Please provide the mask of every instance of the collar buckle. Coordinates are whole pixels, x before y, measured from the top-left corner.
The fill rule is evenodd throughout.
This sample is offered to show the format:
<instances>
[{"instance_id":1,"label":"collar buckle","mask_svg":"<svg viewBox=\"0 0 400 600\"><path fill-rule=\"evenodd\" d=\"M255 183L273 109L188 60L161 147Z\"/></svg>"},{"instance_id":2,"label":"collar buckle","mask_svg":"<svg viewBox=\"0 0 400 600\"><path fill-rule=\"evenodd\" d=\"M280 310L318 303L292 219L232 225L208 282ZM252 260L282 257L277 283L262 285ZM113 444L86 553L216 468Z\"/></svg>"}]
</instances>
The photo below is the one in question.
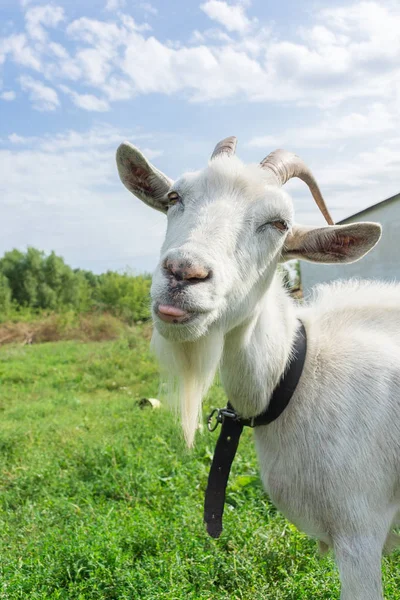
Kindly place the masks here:
<instances>
[{"instance_id":1,"label":"collar buckle","mask_svg":"<svg viewBox=\"0 0 400 600\"><path fill-rule=\"evenodd\" d=\"M207 427L210 432L212 432L216 430L219 424L222 424L226 418L234 420L239 420L237 413L233 410L227 407L220 409L217 408L213 409L207 419Z\"/></svg>"}]
</instances>

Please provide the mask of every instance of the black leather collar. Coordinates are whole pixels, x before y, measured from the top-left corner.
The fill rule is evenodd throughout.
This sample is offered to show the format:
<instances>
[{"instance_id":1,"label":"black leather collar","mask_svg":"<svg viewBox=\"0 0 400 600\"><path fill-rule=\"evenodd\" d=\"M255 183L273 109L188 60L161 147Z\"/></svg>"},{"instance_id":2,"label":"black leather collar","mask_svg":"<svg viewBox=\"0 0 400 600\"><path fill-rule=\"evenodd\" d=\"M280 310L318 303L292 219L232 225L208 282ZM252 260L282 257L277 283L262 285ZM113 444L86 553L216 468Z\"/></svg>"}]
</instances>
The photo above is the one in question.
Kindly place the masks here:
<instances>
[{"instance_id":1,"label":"black leather collar","mask_svg":"<svg viewBox=\"0 0 400 600\"><path fill-rule=\"evenodd\" d=\"M221 432L217 442L214 455L209 474L204 507L204 520L206 524L208 533L214 538L218 538L222 531L222 518L227 484L231 466L236 453L242 431L244 426L256 427L269 424L278 418L288 405L300 379L305 361L307 348L307 338L304 326L301 321L293 346L292 357L289 361L280 381L274 391L267 409L262 413L252 418L245 419L240 417L229 403L225 409L214 409L208 418L208 427L211 432L221 423L222 425Z\"/></svg>"}]
</instances>

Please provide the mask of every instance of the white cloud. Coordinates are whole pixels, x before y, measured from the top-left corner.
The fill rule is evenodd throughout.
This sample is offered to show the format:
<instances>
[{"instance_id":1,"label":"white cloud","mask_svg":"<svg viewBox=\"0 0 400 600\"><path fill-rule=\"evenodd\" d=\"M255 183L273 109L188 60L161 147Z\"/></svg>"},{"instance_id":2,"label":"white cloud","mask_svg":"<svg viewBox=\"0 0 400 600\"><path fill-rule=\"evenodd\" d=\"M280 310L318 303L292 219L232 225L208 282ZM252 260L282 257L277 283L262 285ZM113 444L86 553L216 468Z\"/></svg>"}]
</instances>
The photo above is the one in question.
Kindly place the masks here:
<instances>
[{"instance_id":1,"label":"white cloud","mask_svg":"<svg viewBox=\"0 0 400 600\"><path fill-rule=\"evenodd\" d=\"M64 11L62 7L48 4L33 7L28 9L25 15L26 25L27 31L31 38L40 42L45 42L47 38L47 33L44 27L56 27L60 22L64 20Z\"/></svg>"},{"instance_id":2,"label":"white cloud","mask_svg":"<svg viewBox=\"0 0 400 600\"><path fill-rule=\"evenodd\" d=\"M100 85L104 83L112 69L109 59L110 57L109 53L100 47L101 48L89 48L81 50L77 53L75 58L76 62L79 66L81 74L86 77L87 81L91 84L96 85Z\"/></svg>"},{"instance_id":3,"label":"white cloud","mask_svg":"<svg viewBox=\"0 0 400 600\"><path fill-rule=\"evenodd\" d=\"M107 0L104 10L113 12L124 9L127 3L126 0ZM155 15L159 14L157 8L153 6L150 2L140 2L135 4L136 7L149 14Z\"/></svg>"},{"instance_id":4,"label":"white cloud","mask_svg":"<svg viewBox=\"0 0 400 600\"><path fill-rule=\"evenodd\" d=\"M1 182L2 188L3 200L14 204L23 203L27 198L34 203L44 204L58 202L62 202L71 195L70 202L79 203L79 199L71 193L79 188L81 196L97 185L105 185L109 183L115 173L115 161L111 151L112 146L115 142L117 131L113 130L114 136L111 143L102 143L105 137L96 130L82 133L72 131L58 136L28 137L12 134L9 138L17 149L13 150L2 150L3 163L5 167ZM27 177L20 177L25 169ZM15 160L15 167L11 165L11 160Z\"/></svg>"},{"instance_id":5,"label":"white cloud","mask_svg":"<svg viewBox=\"0 0 400 600\"><path fill-rule=\"evenodd\" d=\"M314 12L310 25L290 34L273 32L272 26L249 18L244 3L229 4L221 0L207 0L200 7L208 17L223 27L189 33L187 45L180 40L163 41L148 33L148 23L139 24L131 17L120 12L111 19L99 20L83 16L66 25L62 8L50 4L28 7L26 15L27 29L33 39L29 42L25 33L9 36L0 45L0 62L8 56L20 64L42 72L48 81L68 83L72 81L85 86L89 85L111 102L133 98L139 94L156 93L165 94L184 93L187 98L200 102L216 101L232 98L297 106L314 106L324 109L336 107L352 99L380 102L389 97L400 98L400 8L397 4L360 1L344 7L335 7ZM68 49L50 38L49 27L62 27L70 41ZM93 103L86 98L79 104L84 108ZM105 110L105 100L96 103L99 110ZM97 97L92 88L88 97Z\"/></svg>"},{"instance_id":6,"label":"white cloud","mask_svg":"<svg viewBox=\"0 0 400 600\"><path fill-rule=\"evenodd\" d=\"M251 22L246 15L243 6L239 4L235 5L231 5L224 1L220 0L209 0L199 6L203 10L209 18L223 25L228 31L233 32L246 33L250 28Z\"/></svg>"},{"instance_id":7,"label":"white cloud","mask_svg":"<svg viewBox=\"0 0 400 600\"><path fill-rule=\"evenodd\" d=\"M109 110L109 105L107 101L99 98L91 94L80 94L61 84L60 89L71 97L74 104L78 107L88 111L100 112L104 112Z\"/></svg>"},{"instance_id":8,"label":"white cloud","mask_svg":"<svg viewBox=\"0 0 400 600\"><path fill-rule=\"evenodd\" d=\"M66 29L70 35L88 45L88 54L76 55L76 62L93 84L110 89L106 78L123 81L125 77L118 77L120 70L131 82L131 86L124 85L123 97L152 92L170 94L183 91L197 101L219 100L240 95L252 101L277 101L300 105L335 106L349 98L366 97L379 99L394 93L395 82L400 79L400 43L389 33L390 44L383 40L388 27L395 32L400 25L400 9L379 9L380 25L384 22L388 26L371 34L368 10L375 7L375 3L358 3L353 10L334 9L318 12L310 28L300 31L301 41L272 37L269 27L258 26L246 16L243 5L229 5L218 0L211 0L201 6L210 15L230 14L230 30L242 32L241 38L236 42L221 31L215 30L194 33L192 48L180 44L177 48L162 42L153 36L147 37L138 25L131 19L126 18L118 23L108 23L80 18ZM361 14L362 33L361 40L354 14ZM113 86L113 99L118 98L118 90ZM228 27L227 16L224 23Z\"/></svg>"},{"instance_id":9,"label":"white cloud","mask_svg":"<svg viewBox=\"0 0 400 600\"><path fill-rule=\"evenodd\" d=\"M132 17L121 14L117 22L113 22L101 21L84 17L75 20L67 26L66 32L71 38L95 47L99 45L108 47L114 44L118 46L125 46L129 40L129 34L136 31L147 30L148 24L138 25Z\"/></svg>"},{"instance_id":10,"label":"white cloud","mask_svg":"<svg viewBox=\"0 0 400 600\"><path fill-rule=\"evenodd\" d=\"M336 187L339 182L342 188L354 188L359 195L361 202L365 203L365 193L370 197L381 198L386 197L398 192L398 174L400 170L400 136L398 135L391 140L390 146L381 144L368 150L360 150L352 159L336 157L332 164L323 164L319 169L319 176L326 186ZM364 189L362 195L359 191L360 187Z\"/></svg>"},{"instance_id":11,"label":"white cloud","mask_svg":"<svg viewBox=\"0 0 400 600\"><path fill-rule=\"evenodd\" d=\"M13 144L21 144L25 143L26 138L22 137L24 136L20 136L17 134L13 133L8 136L8 140Z\"/></svg>"},{"instance_id":12,"label":"white cloud","mask_svg":"<svg viewBox=\"0 0 400 600\"><path fill-rule=\"evenodd\" d=\"M226 43L228 42L232 42L232 38L225 32L219 29L215 28L211 28L201 32L197 30L194 30L190 38L190 42L193 44L205 44L208 40Z\"/></svg>"},{"instance_id":13,"label":"white cloud","mask_svg":"<svg viewBox=\"0 0 400 600\"><path fill-rule=\"evenodd\" d=\"M19 81L22 89L29 92L31 100L35 109L42 111L54 111L59 105L59 101L57 93L55 90L45 85L41 82L29 76L20 76Z\"/></svg>"},{"instance_id":14,"label":"white cloud","mask_svg":"<svg viewBox=\"0 0 400 600\"><path fill-rule=\"evenodd\" d=\"M61 44L53 42L49 42L48 45L48 50L56 57L63 60L69 58L68 52L66 50Z\"/></svg>"},{"instance_id":15,"label":"white cloud","mask_svg":"<svg viewBox=\"0 0 400 600\"><path fill-rule=\"evenodd\" d=\"M40 59L36 50L29 46L27 38L25 34L14 34L0 40L0 60L3 56L3 62L8 55L9 55L15 63L32 69L40 72L42 66Z\"/></svg>"},{"instance_id":16,"label":"white cloud","mask_svg":"<svg viewBox=\"0 0 400 600\"><path fill-rule=\"evenodd\" d=\"M140 2L138 5L138 7L144 11L146 13L148 13L154 16L156 16L158 13L158 9L148 2Z\"/></svg>"},{"instance_id":17,"label":"white cloud","mask_svg":"<svg viewBox=\"0 0 400 600\"><path fill-rule=\"evenodd\" d=\"M7 101L11 101L15 100L16 96L16 94L14 91L10 90L11 91L5 91L1 93L0 94L0 98L3 100Z\"/></svg>"},{"instance_id":18,"label":"white cloud","mask_svg":"<svg viewBox=\"0 0 400 600\"><path fill-rule=\"evenodd\" d=\"M107 0L107 2L105 8L106 11L115 11L123 8L126 4L126 0Z\"/></svg>"},{"instance_id":19,"label":"white cloud","mask_svg":"<svg viewBox=\"0 0 400 600\"><path fill-rule=\"evenodd\" d=\"M286 146L308 148L320 148L329 147L338 141L346 141L356 138L370 138L375 135L388 133L400 128L400 108L376 102L363 111L353 112L339 116L335 114L328 115L316 123L308 123L305 127L287 129L275 135L257 136L250 139L247 145L255 148L282 147Z\"/></svg>"},{"instance_id":20,"label":"white cloud","mask_svg":"<svg viewBox=\"0 0 400 600\"><path fill-rule=\"evenodd\" d=\"M38 137L22 136L14 132L8 136L8 140L13 144L23 145L37 151L48 153L67 152L73 150L80 150L88 147L92 148L96 148L100 150L116 148L127 137L135 139L135 144L140 146L150 160L161 155L161 151L142 146L154 140L152 134L146 134L121 130L104 123L103 123L83 132L71 130L56 134L49 134Z\"/></svg>"},{"instance_id":21,"label":"white cloud","mask_svg":"<svg viewBox=\"0 0 400 600\"><path fill-rule=\"evenodd\" d=\"M97 271L109 268L122 268L128 265L151 269L157 262L156 247L161 244L165 223L164 217L151 210L125 190L119 180L115 162L115 149L123 139L132 139L143 148L148 156L158 156L161 150L153 147L152 135L139 135L133 131L121 130L102 124L88 131L81 132L72 130L54 136L24 137L18 134L12 134L13 148L0 149L0 161L2 165L2 177L0 183L3 223L7 223L0 241L0 253L13 247L25 248L29 244L48 251L53 249L65 257L74 266L83 266Z\"/></svg>"}]
</instances>

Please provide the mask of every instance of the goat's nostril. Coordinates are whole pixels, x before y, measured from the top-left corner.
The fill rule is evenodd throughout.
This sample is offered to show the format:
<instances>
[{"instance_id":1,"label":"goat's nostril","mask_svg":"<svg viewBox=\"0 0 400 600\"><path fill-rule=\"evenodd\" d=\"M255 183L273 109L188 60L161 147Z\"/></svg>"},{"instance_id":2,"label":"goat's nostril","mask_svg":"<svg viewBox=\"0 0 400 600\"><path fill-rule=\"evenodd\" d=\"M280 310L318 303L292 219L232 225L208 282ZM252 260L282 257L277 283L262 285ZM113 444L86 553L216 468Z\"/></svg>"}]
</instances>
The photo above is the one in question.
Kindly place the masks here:
<instances>
[{"instance_id":1,"label":"goat's nostril","mask_svg":"<svg viewBox=\"0 0 400 600\"><path fill-rule=\"evenodd\" d=\"M209 278L210 270L204 267L198 266L193 266L193 267L186 269L183 274L183 279L191 283L195 283L203 281Z\"/></svg>"},{"instance_id":2,"label":"goat's nostril","mask_svg":"<svg viewBox=\"0 0 400 600\"><path fill-rule=\"evenodd\" d=\"M192 284L210 279L212 274L211 270L204 266L194 264L190 262L179 262L166 259L163 263L163 268L168 272L169 276L173 276L176 281L185 281Z\"/></svg>"},{"instance_id":3,"label":"goat's nostril","mask_svg":"<svg viewBox=\"0 0 400 600\"><path fill-rule=\"evenodd\" d=\"M166 260L163 264L164 269L170 273L171 274L175 276L181 271L175 263L171 261Z\"/></svg>"}]
</instances>

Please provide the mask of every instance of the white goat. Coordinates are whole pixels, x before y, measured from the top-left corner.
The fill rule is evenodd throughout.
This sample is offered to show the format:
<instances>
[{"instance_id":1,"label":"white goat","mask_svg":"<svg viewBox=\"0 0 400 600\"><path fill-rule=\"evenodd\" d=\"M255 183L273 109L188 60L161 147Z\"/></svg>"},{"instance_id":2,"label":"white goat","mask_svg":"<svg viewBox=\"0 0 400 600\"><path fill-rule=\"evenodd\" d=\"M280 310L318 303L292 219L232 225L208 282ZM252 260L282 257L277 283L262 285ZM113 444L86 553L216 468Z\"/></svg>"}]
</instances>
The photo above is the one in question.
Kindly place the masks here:
<instances>
[{"instance_id":1,"label":"white goat","mask_svg":"<svg viewBox=\"0 0 400 600\"><path fill-rule=\"evenodd\" d=\"M168 228L152 286L152 308L155 325L153 345L170 374L178 376L183 427L188 444L192 445L203 398L218 367L229 402L242 417L251 417L263 412L291 356L292 344L301 319L307 332L308 346L304 370L290 404L274 423L254 429L263 485L275 504L295 525L320 541L321 548L333 547L342 580L341 600L381 600L381 550L393 548L400 540L392 530L400 513L400 286L373 282L338 283L318 288L312 303L298 308L284 290L277 271L278 262L293 258L325 263L357 261L380 240L381 226L371 223L309 228L293 225L293 202L280 186L295 175L306 182L329 224L331 220L312 174L298 157L285 151L275 151L259 165L245 166L234 155L236 138L229 138L218 144L206 169L185 175L174 183L151 165L137 149L125 142L116 153L120 177L128 189L147 204L168 214Z\"/></svg>"}]
</instances>

